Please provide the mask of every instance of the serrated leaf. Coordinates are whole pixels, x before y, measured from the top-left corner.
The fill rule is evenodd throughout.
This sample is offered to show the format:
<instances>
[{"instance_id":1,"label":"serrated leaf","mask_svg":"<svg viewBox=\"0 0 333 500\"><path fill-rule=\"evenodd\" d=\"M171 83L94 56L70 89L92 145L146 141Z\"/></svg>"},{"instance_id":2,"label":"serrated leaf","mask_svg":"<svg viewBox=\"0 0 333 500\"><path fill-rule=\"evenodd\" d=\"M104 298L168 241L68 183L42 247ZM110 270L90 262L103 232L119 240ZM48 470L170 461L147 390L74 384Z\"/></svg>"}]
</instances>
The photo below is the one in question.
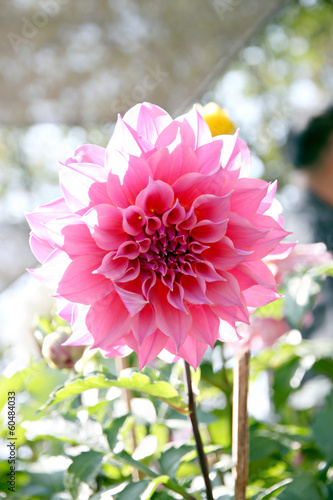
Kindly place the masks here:
<instances>
[{"instance_id":1,"label":"serrated leaf","mask_svg":"<svg viewBox=\"0 0 333 500\"><path fill-rule=\"evenodd\" d=\"M82 393L83 391L94 388L104 388L117 387L131 390L154 396L164 401L174 408L183 413L189 412L186 404L177 391L170 383L163 381L153 381L146 375L140 373L134 372L130 378L114 378L101 373L93 373L89 375L78 377L67 382L61 387L54 391L45 405L40 409L42 410L55 403L61 402L65 399Z\"/></svg>"},{"instance_id":2,"label":"serrated leaf","mask_svg":"<svg viewBox=\"0 0 333 500\"><path fill-rule=\"evenodd\" d=\"M72 463L65 474L65 484L66 488L71 494L74 500L78 498L81 482L90 485L97 475L101 467L104 454L100 452L92 451L82 452L82 453L74 458Z\"/></svg>"}]
</instances>

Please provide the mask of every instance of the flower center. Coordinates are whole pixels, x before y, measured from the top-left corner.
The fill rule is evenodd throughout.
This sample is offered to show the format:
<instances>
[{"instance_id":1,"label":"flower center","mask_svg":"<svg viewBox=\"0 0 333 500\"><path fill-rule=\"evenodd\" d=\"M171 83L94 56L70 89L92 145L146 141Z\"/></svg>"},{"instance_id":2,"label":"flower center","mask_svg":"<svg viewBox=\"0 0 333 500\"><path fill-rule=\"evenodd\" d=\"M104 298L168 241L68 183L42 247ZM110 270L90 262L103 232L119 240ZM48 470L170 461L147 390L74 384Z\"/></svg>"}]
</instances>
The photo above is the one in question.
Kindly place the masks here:
<instances>
[{"instance_id":1,"label":"flower center","mask_svg":"<svg viewBox=\"0 0 333 500\"><path fill-rule=\"evenodd\" d=\"M178 274L183 274L196 276L192 268L192 264L203 260L199 254L203 250L202 245L195 241L190 235L188 230L179 228L179 224L173 224L165 226L162 220L157 217L153 217L153 221L148 219L146 225L142 227L144 235L142 242L149 240L150 244L146 251L139 255L140 265L142 269L153 271L156 275L167 286L171 289Z\"/></svg>"}]
</instances>

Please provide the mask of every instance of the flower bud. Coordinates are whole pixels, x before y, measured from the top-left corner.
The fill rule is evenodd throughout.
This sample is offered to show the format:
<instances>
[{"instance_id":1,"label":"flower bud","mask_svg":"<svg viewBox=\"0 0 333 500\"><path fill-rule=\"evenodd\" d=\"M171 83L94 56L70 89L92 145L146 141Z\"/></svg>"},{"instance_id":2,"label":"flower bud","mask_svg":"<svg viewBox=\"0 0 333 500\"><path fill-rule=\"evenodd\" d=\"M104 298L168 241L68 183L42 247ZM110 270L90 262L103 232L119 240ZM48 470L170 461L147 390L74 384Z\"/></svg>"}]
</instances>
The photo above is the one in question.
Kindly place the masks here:
<instances>
[{"instance_id":1,"label":"flower bud","mask_svg":"<svg viewBox=\"0 0 333 500\"><path fill-rule=\"evenodd\" d=\"M235 132L235 128L234 124L230 119L226 111L213 102L211 102L203 106L199 104L195 104L195 106L208 125L213 137L219 135L228 134L232 134Z\"/></svg>"},{"instance_id":2,"label":"flower bud","mask_svg":"<svg viewBox=\"0 0 333 500\"><path fill-rule=\"evenodd\" d=\"M85 348L84 346L66 346L61 345L68 340L70 334L63 330L59 329L48 335L44 339L42 347L42 354L48 364L52 368L65 369L69 369L73 368L76 362L81 358Z\"/></svg>"}]
</instances>

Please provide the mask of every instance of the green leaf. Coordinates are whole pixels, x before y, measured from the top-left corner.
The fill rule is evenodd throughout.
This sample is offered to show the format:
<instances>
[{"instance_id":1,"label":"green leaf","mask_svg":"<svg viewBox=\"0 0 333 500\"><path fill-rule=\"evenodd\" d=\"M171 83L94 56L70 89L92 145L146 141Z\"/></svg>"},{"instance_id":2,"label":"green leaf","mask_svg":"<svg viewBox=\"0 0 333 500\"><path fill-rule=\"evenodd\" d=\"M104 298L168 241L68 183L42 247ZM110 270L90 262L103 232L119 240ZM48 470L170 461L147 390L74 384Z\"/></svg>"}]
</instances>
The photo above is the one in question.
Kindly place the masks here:
<instances>
[{"instance_id":1,"label":"green leaf","mask_svg":"<svg viewBox=\"0 0 333 500\"><path fill-rule=\"evenodd\" d=\"M313 426L313 436L316 443L319 448L328 460L331 461L333 460L333 435L332 431L333 415L333 390L328 397L325 406L319 412L316 416Z\"/></svg>"},{"instance_id":2,"label":"green leaf","mask_svg":"<svg viewBox=\"0 0 333 500\"><path fill-rule=\"evenodd\" d=\"M45 363L44 361L37 364L30 366L26 368L21 371L17 372L9 378L3 376L0 380L0 412L6 404L8 400L8 392L13 392L18 393L24 386L27 378L31 373L40 371L45 368Z\"/></svg>"},{"instance_id":3,"label":"green leaf","mask_svg":"<svg viewBox=\"0 0 333 500\"><path fill-rule=\"evenodd\" d=\"M74 500L78 498L80 491L80 486L82 482L86 483L90 485L97 475L101 467L104 454L100 452L92 451L86 451L88 452L83 452L79 455L73 458L73 463L69 466L68 470L65 474L65 484L66 488L71 494Z\"/></svg>"},{"instance_id":4,"label":"green leaf","mask_svg":"<svg viewBox=\"0 0 333 500\"><path fill-rule=\"evenodd\" d=\"M173 477L175 476L179 467L181 463L184 459L187 454L192 452L195 447L187 445L183 445L177 448L171 447L163 453L162 452L159 462L163 473Z\"/></svg>"},{"instance_id":5,"label":"green leaf","mask_svg":"<svg viewBox=\"0 0 333 500\"><path fill-rule=\"evenodd\" d=\"M187 413L188 409L186 404L177 391L170 383L163 381L153 381L146 375L139 373L133 372L130 378L116 378L100 373L93 373L86 376L81 376L71 380L53 392L45 405L40 409L42 410L51 405L59 402L65 399L82 393L83 391L94 388L103 388L118 387L123 388L157 397L167 403L178 411L183 413Z\"/></svg>"},{"instance_id":6,"label":"green leaf","mask_svg":"<svg viewBox=\"0 0 333 500\"><path fill-rule=\"evenodd\" d=\"M309 474L303 473L301 476L295 479L290 483L286 487L277 497L280 500L324 500L320 490L318 484L313 476Z\"/></svg>"},{"instance_id":7,"label":"green leaf","mask_svg":"<svg viewBox=\"0 0 333 500\"><path fill-rule=\"evenodd\" d=\"M121 428L124 424L129 415L127 414L125 415L114 419L108 427L104 428L104 433L105 433L111 450L113 450L116 445L118 441L118 434Z\"/></svg>"},{"instance_id":8,"label":"green leaf","mask_svg":"<svg viewBox=\"0 0 333 500\"><path fill-rule=\"evenodd\" d=\"M141 480L141 481L129 483L116 497L117 500L123 500L136 499L141 500L141 494L143 494L149 485L150 481L148 480Z\"/></svg>"}]
</instances>

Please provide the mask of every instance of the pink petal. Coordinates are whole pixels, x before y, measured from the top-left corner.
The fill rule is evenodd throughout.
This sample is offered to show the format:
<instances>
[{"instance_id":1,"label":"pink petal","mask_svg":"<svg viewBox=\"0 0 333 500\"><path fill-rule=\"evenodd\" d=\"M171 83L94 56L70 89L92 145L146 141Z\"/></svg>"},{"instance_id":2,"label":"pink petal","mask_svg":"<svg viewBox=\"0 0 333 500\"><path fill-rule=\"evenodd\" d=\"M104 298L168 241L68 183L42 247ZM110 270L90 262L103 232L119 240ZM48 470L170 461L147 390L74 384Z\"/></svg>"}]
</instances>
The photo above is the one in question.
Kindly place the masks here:
<instances>
[{"instance_id":1,"label":"pink petal","mask_svg":"<svg viewBox=\"0 0 333 500\"><path fill-rule=\"evenodd\" d=\"M40 281L41 283L50 288L55 289L60 281L63 274L71 262L70 258L62 251L56 248L47 258L44 262L42 267L37 269L29 269L30 274Z\"/></svg>"},{"instance_id":2,"label":"pink petal","mask_svg":"<svg viewBox=\"0 0 333 500\"><path fill-rule=\"evenodd\" d=\"M147 187L138 194L135 204L140 207L148 214L155 213L162 214L172 206L174 201L174 195L172 187L164 182L159 180L155 181L150 179Z\"/></svg>"},{"instance_id":3,"label":"pink petal","mask_svg":"<svg viewBox=\"0 0 333 500\"><path fill-rule=\"evenodd\" d=\"M107 279L103 276L98 274L93 274L93 271L100 266L102 257L101 255L81 255L83 256L76 257L69 265L65 271L59 283L57 290L57 295L73 302L89 305L95 301L100 299L112 291L114 287L111 281Z\"/></svg>"},{"instance_id":4,"label":"pink petal","mask_svg":"<svg viewBox=\"0 0 333 500\"><path fill-rule=\"evenodd\" d=\"M198 196L205 194L212 194L218 196L222 196L229 192L227 181L227 174L221 167L219 170L209 175L205 175L194 172L186 174L179 178L173 185L173 189L175 194L175 198L178 198L181 205L185 207L190 206Z\"/></svg>"},{"instance_id":5,"label":"pink petal","mask_svg":"<svg viewBox=\"0 0 333 500\"><path fill-rule=\"evenodd\" d=\"M212 282L207 283L207 287L206 296L214 305L231 306L235 305L240 306L244 304L244 300L238 283L236 279L229 273L221 270L221 275L224 279L224 281L220 281Z\"/></svg>"},{"instance_id":6,"label":"pink petal","mask_svg":"<svg viewBox=\"0 0 333 500\"><path fill-rule=\"evenodd\" d=\"M168 210L163 214L162 220L164 225L168 227L175 225L180 222L184 220L185 216L185 209L180 205L178 200L176 200L175 204Z\"/></svg>"},{"instance_id":7,"label":"pink petal","mask_svg":"<svg viewBox=\"0 0 333 500\"><path fill-rule=\"evenodd\" d=\"M106 168L111 171L115 166L114 151L123 152L140 158L141 154L154 149L151 143L141 135L122 119L120 115L119 115L113 134L106 149L105 164Z\"/></svg>"},{"instance_id":8,"label":"pink petal","mask_svg":"<svg viewBox=\"0 0 333 500\"><path fill-rule=\"evenodd\" d=\"M258 241L253 249L253 252L249 258L249 261L261 259L265 257L273 251L281 240L291 233L284 230L272 217L265 215L256 214L251 221L258 228L262 231L266 231L266 234L263 240Z\"/></svg>"},{"instance_id":9,"label":"pink petal","mask_svg":"<svg viewBox=\"0 0 333 500\"><path fill-rule=\"evenodd\" d=\"M50 244L53 241L46 226L47 223L56 218L64 216L70 214L70 211L66 203L64 198L59 198L47 204L41 206L32 212L25 214L27 220L32 230L36 236L42 239L47 240Z\"/></svg>"},{"instance_id":10,"label":"pink petal","mask_svg":"<svg viewBox=\"0 0 333 500\"><path fill-rule=\"evenodd\" d=\"M195 271L196 275L202 278L207 282L216 281L220 281L224 279L216 272L216 271L214 267L210 262L206 261L202 261L195 264Z\"/></svg>"},{"instance_id":11,"label":"pink petal","mask_svg":"<svg viewBox=\"0 0 333 500\"><path fill-rule=\"evenodd\" d=\"M239 215L250 219L257 211L266 195L269 184L259 179L252 179L244 178L238 180L235 190L232 193L230 201L231 203L231 210Z\"/></svg>"},{"instance_id":12,"label":"pink petal","mask_svg":"<svg viewBox=\"0 0 333 500\"><path fill-rule=\"evenodd\" d=\"M126 308L130 316L134 316L144 308L147 303L147 301L138 293L127 290L115 284L114 287L120 298L122 302Z\"/></svg>"},{"instance_id":13,"label":"pink petal","mask_svg":"<svg viewBox=\"0 0 333 500\"><path fill-rule=\"evenodd\" d=\"M129 206L130 204L123 191L123 186L122 186L118 175L109 172L106 186L108 195L113 204L118 207L125 208Z\"/></svg>"},{"instance_id":14,"label":"pink petal","mask_svg":"<svg viewBox=\"0 0 333 500\"><path fill-rule=\"evenodd\" d=\"M127 208L122 210L123 216L123 227L126 233L133 235L138 235L142 231L142 227L146 224L146 218L143 210L138 207L131 206Z\"/></svg>"},{"instance_id":15,"label":"pink petal","mask_svg":"<svg viewBox=\"0 0 333 500\"><path fill-rule=\"evenodd\" d=\"M189 313L188 312L184 304L184 292L183 288L179 283L175 282L174 284L173 282L173 289L169 290L167 297L168 302L175 308L185 312L187 314Z\"/></svg>"},{"instance_id":16,"label":"pink petal","mask_svg":"<svg viewBox=\"0 0 333 500\"><path fill-rule=\"evenodd\" d=\"M123 218L121 211L112 205L102 204L92 208L83 216L82 220L87 224L90 229L92 236L99 247L106 250L115 250L123 243L129 239L122 226Z\"/></svg>"},{"instance_id":17,"label":"pink petal","mask_svg":"<svg viewBox=\"0 0 333 500\"><path fill-rule=\"evenodd\" d=\"M114 251L109 253L103 258L102 263L94 272L94 273L102 275L112 280L116 280L124 275L127 269L128 265L128 258L120 258L114 259L116 252Z\"/></svg>"},{"instance_id":18,"label":"pink petal","mask_svg":"<svg viewBox=\"0 0 333 500\"><path fill-rule=\"evenodd\" d=\"M150 336L146 338L140 347L132 334L127 335L125 339L126 343L137 353L139 360L139 370L152 361L157 357L165 346L169 338L161 332L161 331L157 329Z\"/></svg>"},{"instance_id":19,"label":"pink petal","mask_svg":"<svg viewBox=\"0 0 333 500\"><path fill-rule=\"evenodd\" d=\"M97 252L101 252L100 248L97 246L95 241L92 237L89 230L86 225L82 223L78 224L73 224L65 225L65 221L59 219L53 222L58 222L62 227L61 232L62 242L61 246L62 250L66 252L71 258L81 255L92 254Z\"/></svg>"},{"instance_id":20,"label":"pink petal","mask_svg":"<svg viewBox=\"0 0 333 500\"><path fill-rule=\"evenodd\" d=\"M139 158L130 155L126 155L128 167L123 179L123 191L126 197L132 205L134 204L137 196L141 191L147 187L149 179L152 175L151 170L148 166L147 162L143 158Z\"/></svg>"},{"instance_id":21,"label":"pink petal","mask_svg":"<svg viewBox=\"0 0 333 500\"><path fill-rule=\"evenodd\" d=\"M66 162L67 164L72 163L89 163L98 165L104 167L104 163L105 153L106 152L105 148L97 145L88 144L79 147L75 152L73 157L69 158Z\"/></svg>"},{"instance_id":22,"label":"pink petal","mask_svg":"<svg viewBox=\"0 0 333 500\"><path fill-rule=\"evenodd\" d=\"M192 316L193 323L191 329L189 333L194 339L208 345L213 349L219 334L219 329L220 321L218 317L212 311L208 306L204 305L200 306L196 305L197 306L190 306L190 312Z\"/></svg>"},{"instance_id":23,"label":"pink petal","mask_svg":"<svg viewBox=\"0 0 333 500\"><path fill-rule=\"evenodd\" d=\"M220 319L220 323L218 339L219 340L223 342L232 342L239 341L241 337L238 333L234 325L227 321L221 320Z\"/></svg>"},{"instance_id":24,"label":"pink petal","mask_svg":"<svg viewBox=\"0 0 333 500\"><path fill-rule=\"evenodd\" d=\"M185 130L182 135L182 139L189 144L192 149L196 149L204 144L210 143L212 140L212 136L209 127L206 122L202 116L198 111L196 107L193 107L189 112L177 118L176 121L181 121ZM185 131L188 133L186 135ZM190 134L189 129L191 132Z\"/></svg>"},{"instance_id":25,"label":"pink petal","mask_svg":"<svg viewBox=\"0 0 333 500\"><path fill-rule=\"evenodd\" d=\"M191 237L201 242L206 243L213 243L219 241L225 234L228 224L228 220L220 222L214 222L207 220L201 220L190 232Z\"/></svg>"},{"instance_id":26,"label":"pink petal","mask_svg":"<svg viewBox=\"0 0 333 500\"><path fill-rule=\"evenodd\" d=\"M82 209L86 210L90 205L90 198L89 193L91 188L94 183L105 182L107 179L107 172L103 167L87 163L80 163L65 164L59 163L59 176L61 188L67 204L74 213Z\"/></svg>"},{"instance_id":27,"label":"pink petal","mask_svg":"<svg viewBox=\"0 0 333 500\"><path fill-rule=\"evenodd\" d=\"M249 324L249 314L248 309L244 306L225 306L220 305L216 306L210 306L212 311L219 317L223 320L229 322L233 322L238 321L243 322Z\"/></svg>"},{"instance_id":28,"label":"pink petal","mask_svg":"<svg viewBox=\"0 0 333 500\"><path fill-rule=\"evenodd\" d=\"M192 304L206 304L210 303L205 294L206 290L206 284L203 278L186 275L183 275L181 279L181 285L184 291L184 299L188 302Z\"/></svg>"},{"instance_id":29,"label":"pink petal","mask_svg":"<svg viewBox=\"0 0 333 500\"><path fill-rule=\"evenodd\" d=\"M202 252L202 256L205 260L210 261L213 266L218 269L222 270L226 270L231 269L243 262L247 260L252 251L246 251L235 248L233 242L229 238L225 237L223 239L210 245L210 248Z\"/></svg>"},{"instance_id":30,"label":"pink petal","mask_svg":"<svg viewBox=\"0 0 333 500\"><path fill-rule=\"evenodd\" d=\"M252 250L253 247L258 248L258 240L263 239L267 236L269 229L263 228L259 228L252 218L251 222L247 219L238 215L238 214L231 212L229 218L228 228L226 234L233 242L236 247L243 250Z\"/></svg>"},{"instance_id":31,"label":"pink petal","mask_svg":"<svg viewBox=\"0 0 333 500\"><path fill-rule=\"evenodd\" d=\"M54 250L54 246L53 248L46 240L40 238L34 234L33 233L30 235L30 239L29 241L31 249L38 261L42 263L49 257Z\"/></svg>"},{"instance_id":32,"label":"pink petal","mask_svg":"<svg viewBox=\"0 0 333 500\"><path fill-rule=\"evenodd\" d=\"M106 346L110 344L114 343L129 333L130 329L130 317L128 312L118 294L114 291L92 305L89 311L89 328L94 338L93 348Z\"/></svg>"},{"instance_id":33,"label":"pink petal","mask_svg":"<svg viewBox=\"0 0 333 500\"><path fill-rule=\"evenodd\" d=\"M266 288L272 289L276 290L276 284L275 279L273 275L266 264L259 260L260 261L247 262L239 266L235 269L231 271L236 278L240 286L241 290L243 290L255 285L260 285Z\"/></svg>"},{"instance_id":34,"label":"pink petal","mask_svg":"<svg viewBox=\"0 0 333 500\"><path fill-rule=\"evenodd\" d=\"M198 164L198 171L202 174L208 175L212 173L218 169L220 165L220 161L222 146L222 140L218 139L210 143L200 146L195 152L197 158Z\"/></svg>"},{"instance_id":35,"label":"pink petal","mask_svg":"<svg viewBox=\"0 0 333 500\"><path fill-rule=\"evenodd\" d=\"M143 137L148 140L151 144L155 144L156 140L160 134L172 121L172 119L168 113L158 106L144 102L144 103L133 106L130 110L126 112L123 119L128 124Z\"/></svg>"},{"instance_id":36,"label":"pink petal","mask_svg":"<svg viewBox=\"0 0 333 500\"><path fill-rule=\"evenodd\" d=\"M248 306L257 308L265 305L273 301L282 297L282 295L273 290L269 290L259 285L255 285L242 292L245 298L246 302Z\"/></svg>"},{"instance_id":37,"label":"pink petal","mask_svg":"<svg viewBox=\"0 0 333 500\"><path fill-rule=\"evenodd\" d=\"M177 355L185 360L196 370L204 354L207 349L207 343L203 343L196 340L189 335L188 335L185 340L182 346L176 351L170 341L166 344L166 349L173 354L177 354Z\"/></svg>"},{"instance_id":38,"label":"pink petal","mask_svg":"<svg viewBox=\"0 0 333 500\"><path fill-rule=\"evenodd\" d=\"M146 338L153 333L156 329L156 320L155 313L150 304L146 304L144 308L131 318L131 330L140 347Z\"/></svg>"},{"instance_id":39,"label":"pink petal","mask_svg":"<svg viewBox=\"0 0 333 500\"><path fill-rule=\"evenodd\" d=\"M170 290L162 284L160 280L157 280L156 285L150 290L150 301L155 310L156 316L157 327L169 337L173 339L178 349L183 344L190 328L191 328L192 320L191 316L183 311L175 308L171 305L167 299L167 295Z\"/></svg>"},{"instance_id":40,"label":"pink petal","mask_svg":"<svg viewBox=\"0 0 333 500\"><path fill-rule=\"evenodd\" d=\"M207 194L199 196L193 203L194 211L198 221L209 220L218 223L225 220L228 217L230 209L230 197L231 193L223 196L218 196Z\"/></svg>"}]
</instances>

